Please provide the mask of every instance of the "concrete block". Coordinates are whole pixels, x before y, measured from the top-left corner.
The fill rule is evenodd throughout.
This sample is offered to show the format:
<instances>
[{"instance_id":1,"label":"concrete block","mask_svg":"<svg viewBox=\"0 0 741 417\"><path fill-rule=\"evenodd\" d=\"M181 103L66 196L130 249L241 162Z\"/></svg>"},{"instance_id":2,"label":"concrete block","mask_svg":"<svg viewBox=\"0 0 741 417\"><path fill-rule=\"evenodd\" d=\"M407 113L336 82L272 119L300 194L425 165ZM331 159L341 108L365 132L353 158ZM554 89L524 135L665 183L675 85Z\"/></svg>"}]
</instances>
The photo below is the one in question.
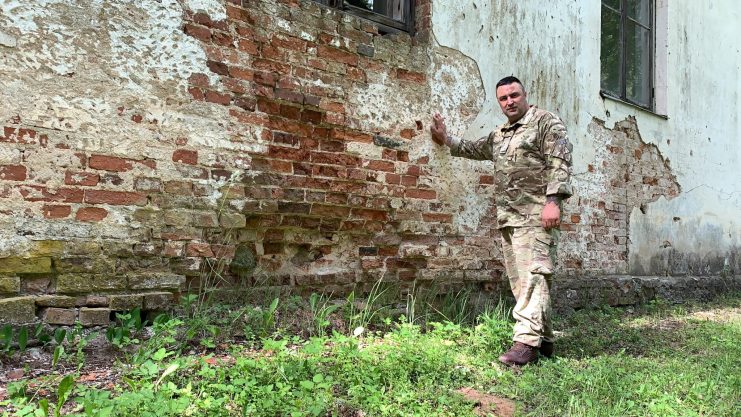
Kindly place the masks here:
<instances>
[{"instance_id":1,"label":"concrete block","mask_svg":"<svg viewBox=\"0 0 741 417\"><path fill-rule=\"evenodd\" d=\"M16 276L0 276L0 294L16 294L20 292L20 278Z\"/></svg>"},{"instance_id":2,"label":"concrete block","mask_svg":"<svg viewBox=\"0 0 741 417\"><path fill-rule=\"evenodd\" d=\"M229 229L232 228L242 228L246 226L246 216L241 214L235 213L221 213L219 220L221 227Z\"/></svg>"},{"instance_id":3,"label":"concrete block","mask_svg":"<svg viewBox=\"0 0 741 417\"><path fill-rule=\"evenodd\" d=\"M110 314L111 310L107 308L94 308L82 307L79 312L79 319L82 325L86 327L97 326L106 326L110 324Z\"/></svg>"},{"instance_id":4,"label":"concrete block","mask_svg":"<svg viewBox=\"0 0 741 417\"><path fill-rule=\"evenodd\" d=\"M47 323L53 325L65 325L69 326L74 325L77 317L77 311L74 309L47 308L43 316L43 321Z\"/></svg>"},{"instance_id":5,"label":"concrete block","mask_svg":"<svg viewBox=\"0 0 741 417\"><path fill-rule=\"evenodd\" d=\"M0 324L22 324L34 322L36 320L35 307L35 301L33 296L26 296L24 297L16 297L0 299Z\"/></svg>"},{"instance_id":6,"label":"concrete block","mask_svg":"<svg viewBox=\"0 0 741 417\"><path fill-rule=\"evenodd\" d=\"M44 307L69 308L75 307L77 299L75 297L65 296L46 295L36 296L35 301L37 306Z\"/></svg>"},{"instance_id":7,"label":"concrete block","mask_svg":"<svg viewBox=\"0 0 741 417\"><path fill-rule=\"evenodd\" d=\"M171 305L174 301L174 294L167 292L159 292L155 293L144 294L143 309L146 310L159 310L164 309Z\"/></svg>"},{"instance_id":8,"label":"concrete block","mask_svg":"<svg viewBox=\"0 0 741 417\"><path fill-rule=\"evenodd\" d=\"M0 274L38 273L47 273L51 272L51 257L46 257L24 258L18 257L9 257L5 258L0 258Z\"/></svg>"},{"instance_id":9,"label":"concrete block","mask_svg":"<svg viewBox=\"0 0 741 417\"><path fill-rule=\"evenodd\" d=\"M145 274L128 275L128 287L131 289L178 289L185 281L185 277L181 275L169 273L149 273Z\"/></svg>"},{"instance_id":10,"label":"concrete block","mask_svg":"<svg viewBox=\"0 0 741 417\"><path fill-rule=\"evenodd\" d=\"M143 295L111 295L109 298L109 307L111 310L122 311L128 311L133 310L137 308L142 308L143 302Z\"/></svg>"},{"instance_id":11,"label":"concrete block","mask_svg":"<svg viewBox=\"0 0 741 417\"><path fill-rule=\"evenodd\" d=\"M107 307L109 304L109 300L107 296L92 295L88 295L81 304L88 307Z\"/></svg>"},{"instance_id":12,"label":"concrete block","mask_svg":"<svg viewBox=\"0 0 741 417\"><path fill-rule=\"evenodd\" d=\"M126 288L126 279L124 276L91 274L62 274L57 277L57 285L56 289L57 293L65 294L72 293L85 293L110 290L121 290Z\"/></svg>"}]
</instances>

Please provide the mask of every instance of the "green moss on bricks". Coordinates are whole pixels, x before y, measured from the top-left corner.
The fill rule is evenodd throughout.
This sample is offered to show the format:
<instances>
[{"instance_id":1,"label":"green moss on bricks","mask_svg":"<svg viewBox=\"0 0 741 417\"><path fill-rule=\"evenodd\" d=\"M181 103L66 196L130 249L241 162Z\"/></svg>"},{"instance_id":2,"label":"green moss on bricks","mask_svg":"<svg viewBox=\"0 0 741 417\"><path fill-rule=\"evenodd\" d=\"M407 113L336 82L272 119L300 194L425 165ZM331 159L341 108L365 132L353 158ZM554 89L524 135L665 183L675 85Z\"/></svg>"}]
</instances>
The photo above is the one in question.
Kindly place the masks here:
<instances>
[{"instance_id":1,"label":"green moss on bricks","mask_svg":"<svg viewBox=\"0 0 741 417\"><path fill-rule=\"evenodd\" d=\"M0 299L0 324L22 324L34 322L36 320L34 296L26 296L24 297L17 297Z\"/></svg>"},{"instance_id":2,"label":"green moss on bricks","mask_svg":"<svg viewBox=\"0 0 741 417\"><path fill-rule=\"evenodd\" d=\"M109 306L111 310L127 311L142 307L143 303L143 295L111 295L109 298L110 302Z\"/></svg>"},{"instance_id":3,"label":"green moss on bricks","mask_svg":"<svg viewBox=\"0 0 741 417\"><path fill-rule=\"evenodd\" d=\"M0 274L38 273L47 273L51 272L51 258L49 257L21 258L23 257L9 257L5 258L0 258Z\"/></svg>"},{"instance_id":4,"label":"green moss on bricks","mask_svg":"<svg viewBox=\"0 0 741 417\"><path fill-rule=\"evenodd\" d=\"M62 294L88 293L90 292L116 290L121 290L126 288L126 280L125 276L93 274L62 274L57 277L56 292Z\"/></svg>"},{"instance_id":5,"label":"green moss on bricks","mask_svg":"<svg viewBox=\"0 0 741 417\"><path fill-rule=\"evenodd\" d=\"M0 276L0 294L15 294L19 293L20 289L20 278L16 276Z\"/></svg>"},{"instance_id":6,"label":"green moss on bricks","mask_svg":"<svg viewBox=\"0 0 741 417\"><path fill-rule=\"evenodd\" d=\"M30 257L48 256L51 257L57 256L62 254L64 250L65 246L65 242L61 241L50 240L34 241L32 248L29 252Z\"/></svg>"},{"instance_id":7,"label":"green moss on bricks","mask_svg":"<svg viewBox=\"0 0 741 417\"><path fill-rule=\"evenodd\" d=\"M46 295L36 296L35 301L37 306L42 307L71 308L77 306L77 298L68 296Z\"/></svg>"},{"instance_id":8,"label":"green moss on bricks","mask_svg":"<svg viewBox=\"0 0 741 417\"><path fill-rule=\"evenodd\" d=\"M82 256L66 257L55 260L55 266L57 271L61 273L113 273L115 269L115 259L103 256L94 257L88 256Z\"/></svg>"},{"instance_id":9,"label":"green moss on bricks","mask_svg":"<svg viewBox=\"0 0 741 417\"><path fill-rule=\"evenodd\" d=\"M134 290L145 289L178 289L185 281L185 277L181 275L169 273L150 273L146 274L128 275L128 284L129 288Z\"/></svg>"}]
</instances>

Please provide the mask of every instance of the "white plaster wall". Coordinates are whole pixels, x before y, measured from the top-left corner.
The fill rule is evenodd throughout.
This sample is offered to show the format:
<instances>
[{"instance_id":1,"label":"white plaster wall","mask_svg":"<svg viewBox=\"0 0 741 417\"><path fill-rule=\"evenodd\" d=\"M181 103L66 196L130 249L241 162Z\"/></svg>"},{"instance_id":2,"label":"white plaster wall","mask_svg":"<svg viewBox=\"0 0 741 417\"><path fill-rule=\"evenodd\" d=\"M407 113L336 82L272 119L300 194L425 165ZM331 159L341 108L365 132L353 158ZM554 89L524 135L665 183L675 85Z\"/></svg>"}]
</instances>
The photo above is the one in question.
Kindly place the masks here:
<instances>
[{"instance_id":1,"label":"white plaster wall","mask_svg":"<svg viewBox=\"0 0 741 417\"><path fill-rule=\"evenodd\" d=\"M727 257L739 247L741 208L741 149L738 140L741 135L741 114L739 108L741 78L740 27L734 23L741 20L741 3L734 0L691 1L687 0L659 0L660 6L667 6L666 51L666 107L668 119L599 96L600 78L600 1L558 1L545 5L539 0L454 2L433 0L433 32L439 44L462 51L478 63L487 93L484 109L464 133L464 137L479 137L504 120L493 95L496 80L512 74L522 79L529 92L530 102L558 113L567 124L574 147L574 180L579 193L594 193L588 183L585 167L595 159L597 150L587 128L593 118L604 119L608 128L629 116L635 116L643 141L655 144L666 158L682 189L679 196L671 200L661 199L649 205L646 215L635 209L630 218L629 245L630 263L633 271L648 270L651 259L661 255L662 246L667 240L675 250L707 257Z\"/></svg>"}]
</instances>

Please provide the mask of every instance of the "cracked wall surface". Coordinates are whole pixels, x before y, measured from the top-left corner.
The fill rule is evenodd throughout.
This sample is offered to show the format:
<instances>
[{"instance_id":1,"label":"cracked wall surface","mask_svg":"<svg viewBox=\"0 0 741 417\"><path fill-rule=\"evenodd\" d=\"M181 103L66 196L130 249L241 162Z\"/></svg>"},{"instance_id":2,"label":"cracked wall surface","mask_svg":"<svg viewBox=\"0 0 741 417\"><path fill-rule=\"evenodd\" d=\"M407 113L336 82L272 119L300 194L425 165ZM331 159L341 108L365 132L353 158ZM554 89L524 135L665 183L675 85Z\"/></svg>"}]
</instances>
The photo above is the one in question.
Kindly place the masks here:
<instances>
[{"instance_id":1,"label":"cracked wall surface","mask_svg":"<svg viewBox=\"0 0 741 417\"><path fill-rule=\"evenodd\" d=\"M470 139L485 134L504 120L492 95L496 81L506 75L518 75L528 91L530 102L558 113L567 125L573 145L575 196L566 203L559 254L561 279L605 279L606 286L619 293L620 284L612 281L607 276L681 276L732 277L738 273L739 205L739 148L736 143L740 133L738 84L741 55L735 41L739 31L721 23L726 17L741 15L741 7L728 0L705 6L657 1L658 22L666 25L657 28L657 62L660 67L656 88L664 88L660 116L600 96L600 3L570 2L544 8L540 2L527 0L515 2L483 1L434 4L433 31L441 45L458 50L477 61L488 96L475 122L457 132ZM710 31L700 21L717 23ZM712 70L705 65L713 61Z\"/></svg>"},{"instance_id":2,"label":"cracked wall surface","mask_svg":"<svg viewBox=\"0 0 741 417\"><path fill-rule=\"evenodd\" d=\"M573 144L576 194L565 206L559 277L589 282L611 275L734 275L738 272L739 160L739 132L738 89L718 88L722 80L740 80L736 29L720 24L711 27L720 48L703 48L709 34L692 15L715 21L740 12L731 0L705 8L690 3L669 7L667 119L599 97L599 6L573 1L545 9L538 1L417 2L415 34L387 35L372 23L305 0L175 0L130 2L107 0L25 2L6 0L0 5L0 321L103 324L114 310L163 308L183 291L199 289L210 265L223 265L221 285L272 286L286 291L339 293L368 289L379 279L404 289L428 286L445 290L466 285L488 289L505 287L495 219L492 164L451 157L448 151L431 143L427 127L432 113L441 111L452 133L476 139L504 120L493 95L496 80L514 73L524 81L531 102L558 113L566 121ZM702 63L715 62L712 74ZM717 91L712 101L702 91Z\"/></svg>"}]
</instances>

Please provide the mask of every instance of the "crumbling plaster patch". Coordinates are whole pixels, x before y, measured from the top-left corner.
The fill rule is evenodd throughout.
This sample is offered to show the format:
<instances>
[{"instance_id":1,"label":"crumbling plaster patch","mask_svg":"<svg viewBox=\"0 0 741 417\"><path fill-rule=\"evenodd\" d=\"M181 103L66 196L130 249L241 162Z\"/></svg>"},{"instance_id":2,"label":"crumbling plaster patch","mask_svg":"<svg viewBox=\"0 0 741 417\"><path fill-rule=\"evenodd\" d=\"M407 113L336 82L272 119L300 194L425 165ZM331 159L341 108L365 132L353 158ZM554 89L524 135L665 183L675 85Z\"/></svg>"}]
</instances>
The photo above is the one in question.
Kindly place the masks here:
<instances>
[{"instance_id":1,"label":"crumbling plaster patch","mask_svg":"<svg viewBox=\"0 0 741 417\"><path fill-rule=\"evenodd\" d=\"M347 99L354 111L348 115L358 120L360 129L381 134L392 134L406 128L417 128L409 122L422 121L424 132L400 148L409 152L410 161L429 157L429 166L441 181L422 185L436 190L440 201L454 208L457 212L453 219L453 225L458 233L476 231L482 217L486 215L492 203L491 196L486 193L471 192L478 186L480 165L488 163L451 158L447 149L435 145L429 138L428 129L432 114L439 111L445 116L449 134L461 134L481 109L485 95L480 73L475 61L453 49L441 47L433 40L434 46L425 49L415 46L408 53L415 60L424 60L424 65L414 62L427 73L427 85L420 85L393 78L387 73L369 73L367 85L349 90ZM378 157L381 151L376 145L350 144L349 151L368 157ZM415 210L413 201L400 201L395 208L403 210ZM401 230L419 232L419 226L402 220ZM386 40L381 38L377 42L382 55ZM385 54L398 57L403 53ZM398 62L397 66L409 63Z\"/></svg>"},{"instance_id":2,"label":"crumbling plaster patch","mask_svg":"<svg viewBox=\"0 0 741 417\"><path fill-rule=\"evenodd\" d=\"M82 168L76 152L116 154L129 158L155 160L162 172L178 173L171 165L172 143L177 140L192 146L203 146L216 153L221 149L248 151L262 148L253 140L260 132L250 132L241 143L230 140L236 129L229 125L226 107L194 102L187 91L188 79L192 74L206 74L214 90L221 89L219 78L208 70L206 53L198 41L182 33L184 6L192 12L206 12L215 20L226 18L225 5L219 1L193 0L183 2L146 0L133 3L97 0L72 2L52 0L37 2L6 0L0 4L0 55L0 101L0 121L8 125L34 129L48 137L53 153L42 147L20 147L12 143L0 144L0 160L5 164L25 163L33 167L28 173L29 178L53 191L64 185L60 170ZM137 240L136 232L126 232L132 217L122 206L110 210L106 219L95 225L61 221L49 223L21 214L31 209L38 217L43 203L27 203L16 190L3 201L0 253L23 253L33 246L30 239L92 237ZM227 167L245 168L236 161L225 161ZM217 187L211 200L216 201L220 195ZM206 160L216 160L214 155L204 153Z\"/></svg>"},{"instance_id":3,"label":"crumbling plaster patch","mask_svg":"<svg viewBox=\"0 0 741 417\"><path fill-rule=\"evenodd\" d=\"M651 209L652 204L661 199L674 199L680 194L681 188L668 160L661 153L657 146L643 141L635 118L630 117L623 121L616 123L612 129L607 128L602 120L594 119L587 129L594 141L595 159L589 162L587 172L577 173L572 177L576 194L566 204L566 215L578 215L581 219L571 232L568 239L564 239L559 252L565 260L567 266L589 272L615 274L625 274L630 272L631 244L635 239L631 236L632 228L630 223L635 217L636 211L642 213Z\"/></svg>"}]
</instances>

